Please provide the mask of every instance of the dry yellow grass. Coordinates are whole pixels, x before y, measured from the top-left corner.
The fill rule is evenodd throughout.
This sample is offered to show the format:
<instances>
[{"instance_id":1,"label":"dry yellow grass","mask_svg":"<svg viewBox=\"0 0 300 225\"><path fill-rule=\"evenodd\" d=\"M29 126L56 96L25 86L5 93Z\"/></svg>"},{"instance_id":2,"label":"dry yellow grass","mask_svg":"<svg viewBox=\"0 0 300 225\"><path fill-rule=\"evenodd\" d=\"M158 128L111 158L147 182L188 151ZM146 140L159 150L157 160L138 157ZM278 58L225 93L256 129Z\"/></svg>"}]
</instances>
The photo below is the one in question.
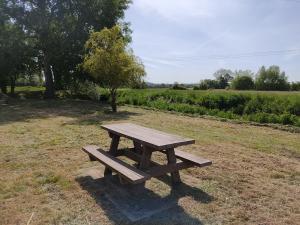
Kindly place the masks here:
<instances>
[{"instance_id":1,"label":"dry yellow grass","mask_svg":"<svg viewBox=\"0 0 300 225\"><path fill-rule=\"evenodd\" d=\"M165 131L196 139L196 145L184 147L186 151L213 160L213 165L206 168L189 169L182 172L184 185L178 198L178 206L138 222L135 224L298 224L300 220L300 134L294 134L265 127L258 127L175 115L122 106L118 114L110 114L105 106L86 101L48 101L30 100L13 102L8 107L0 106L0 224L26 224L30 219L30 224L131 224L109 201L98 201L104 194L100 187L95 193L96 198L83 188L77 178L81 170L94 166L103 169L98 162L89 162L87 156L80 150L83 145L90 144L109 146L108 134L98 126L104 123L128 121ZM162 195L167 195L169 190L164 183L155 180L148 182L147 186ZM155 154L156 159L161 161L161 156ZM123 140L121 145L131 145ZM159 192L167 189L166 193Z\"/></svg>"}]
</instances>

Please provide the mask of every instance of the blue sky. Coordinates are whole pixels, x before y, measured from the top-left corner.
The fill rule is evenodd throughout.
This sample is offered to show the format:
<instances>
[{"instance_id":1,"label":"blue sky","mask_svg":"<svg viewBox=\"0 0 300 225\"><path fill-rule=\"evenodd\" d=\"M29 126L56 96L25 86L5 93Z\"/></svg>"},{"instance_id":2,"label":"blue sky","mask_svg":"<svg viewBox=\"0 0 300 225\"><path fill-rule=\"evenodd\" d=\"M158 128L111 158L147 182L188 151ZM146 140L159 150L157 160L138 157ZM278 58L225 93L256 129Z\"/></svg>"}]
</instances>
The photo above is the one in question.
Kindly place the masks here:
<instances>
[{"instance_id":1,"label":"blue sky","mask_svg":"<svg viewBox=\"0 0 300 225\"><path fill-rule=\"evenodd\" d=\"M131 45L136 55L141 58L145 66L147 74L147 81L158 83L172 83L176 81L186 83L198 82L202 79L213 78L212 74L219 68L238 69L249 69L256 72L262 64L268 66L275 64L280 66L286 73L291 81L300 81L300 0L133 0L131 7L127 10L125 20L131 23L133 41Z\"/></svg>"}]
</instances>

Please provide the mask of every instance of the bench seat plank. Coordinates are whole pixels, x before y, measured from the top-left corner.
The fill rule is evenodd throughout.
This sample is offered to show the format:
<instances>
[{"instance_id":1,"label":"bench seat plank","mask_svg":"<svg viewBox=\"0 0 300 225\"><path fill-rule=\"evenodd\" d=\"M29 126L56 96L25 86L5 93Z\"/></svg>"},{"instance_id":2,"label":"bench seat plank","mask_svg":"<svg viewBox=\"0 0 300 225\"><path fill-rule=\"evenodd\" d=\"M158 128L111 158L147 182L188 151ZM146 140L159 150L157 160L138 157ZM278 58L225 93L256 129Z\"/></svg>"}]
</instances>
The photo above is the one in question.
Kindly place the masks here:
<instances>
[{"instance_id":1,"label":"bench seat plank","mask_svg":"<svg viewBox=\"0 0 300 225\"><path fill-rule=\"evenodd\" d=\"M129 165L119 159L115 158L105 151L94 145L90 145L82 148L83 152L84 151L93 157L106 166L110 168L125 178L125 179L134 184L141 183L142 183L152 177L148 174L135 168L135 167Z\"/></svg>"},{"instance_id":2,"label":"bench seat plank","mask_svg":"<svg viewBox=\"0 0 300 225\"><path fill-rule=\"evenodd\" d=\"M201 167L208 166L212 164L212 161L211 161L207 159L201 158L192 154L182 151L175 149L175 154L176 158L178 158L184 161L188 161L199 167Z\"/></svg>"},{"instance_id":3,"label":"bench seat plank","mask_svg":"<svg viewBox=\"0 0 300 225\"><path fill-rule=\"evenodd\" d=\"M192 154L182 151L175 149L175 154L176 158L180 159L186 163L179 166L178 168L179 170L195 166L201 167L208 166L212 164L212 161L211 161L207 159L201 158ZM141 159L141 155L138 154L132 151L134 150L130 148L127 149L124 149L118 150L118 156L125 156L133 160L134 161L139 162ZM151 162L152 166L159 168L161 168L163 170L169 166L163 166L161 165L152 161ZM152 175L153 170L151 173L147 172ZM164 151L160 151L164 153L166 152Z\"/></svg>"}]
</instances>

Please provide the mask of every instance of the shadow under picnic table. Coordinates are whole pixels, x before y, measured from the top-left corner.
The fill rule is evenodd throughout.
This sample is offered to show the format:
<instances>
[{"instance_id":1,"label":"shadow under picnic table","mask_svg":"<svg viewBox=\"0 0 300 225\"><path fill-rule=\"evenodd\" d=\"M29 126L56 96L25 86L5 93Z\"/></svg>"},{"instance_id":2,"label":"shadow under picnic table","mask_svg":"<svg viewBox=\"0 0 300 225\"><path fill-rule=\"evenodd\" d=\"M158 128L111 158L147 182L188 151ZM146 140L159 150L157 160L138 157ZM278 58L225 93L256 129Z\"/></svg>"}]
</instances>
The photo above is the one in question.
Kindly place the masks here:
<instances>
[{"instance_id":1,"label":"shadow under picnic table","mask_svg":"<svg viewBox=\"0 0 300 225\"><path fill-rule=\"evenodd\" d=\"M194 224L199 225L204 224L199 220L186 213L182 207L178 205L178 200L185 196L191 196L194 200L205 204L212 201L213 197L199 189L182 183L172 189L169 175L161 176L159 180L153 179L147 182L158 182L163 181L164 185L169 187L169 192L162 196L151 189L147 188L138 188L133 185L121 185L117 176L94 178L88 175L76 178L76 180L81 186L85 190L94 198L97 203L106 213L110 220L114 221L117 224Z\"/></svg>"}]
</instances>

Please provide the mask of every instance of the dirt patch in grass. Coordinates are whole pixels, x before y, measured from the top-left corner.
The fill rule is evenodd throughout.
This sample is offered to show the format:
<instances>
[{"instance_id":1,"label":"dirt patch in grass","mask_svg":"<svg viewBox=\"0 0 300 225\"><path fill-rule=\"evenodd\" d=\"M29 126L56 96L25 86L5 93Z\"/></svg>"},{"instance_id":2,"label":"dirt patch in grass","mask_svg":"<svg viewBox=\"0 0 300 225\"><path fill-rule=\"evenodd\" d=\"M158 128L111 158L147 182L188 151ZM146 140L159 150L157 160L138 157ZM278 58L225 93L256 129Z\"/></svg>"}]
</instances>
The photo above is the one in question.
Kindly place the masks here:
<instances>
[{"instance_id":1,"label":"dirt patch in grass","mask_svg":"<svg viewBox=\"0 0 300 225\"><path fill-rule=\"evenodd\" d=\"M109 139L107 133L100 128L100 124L127 121L196 139L196 144L182 148L186 151L213 160L213 165L206 168L192 168L181 172L184 184L181 191L186 194L179 195L176 201L176 206L135 223L136 224L297 224L300 218L300 135L269 128L187 117L123 106L118 114L111 114L108 107L87 101L52 101L28 100L14 102L0 108L0 224L26 224L32 215L31 224L132 224L105 196L105 191L100 188L91 192L84 188L77 178L80 171L96 166L99 170L99 175L103 174L104 167L96 162L89 162L87 156L80 150L83 145L94 144L109 148ZM156 190L157 194L168 195L168 177L165 182L153 180L147 183L148 190ZM155 161L163 161L163 155L154 154ZM130 142L121 139L121 146L132 146Z\"/></svg>"}]
</instances>

